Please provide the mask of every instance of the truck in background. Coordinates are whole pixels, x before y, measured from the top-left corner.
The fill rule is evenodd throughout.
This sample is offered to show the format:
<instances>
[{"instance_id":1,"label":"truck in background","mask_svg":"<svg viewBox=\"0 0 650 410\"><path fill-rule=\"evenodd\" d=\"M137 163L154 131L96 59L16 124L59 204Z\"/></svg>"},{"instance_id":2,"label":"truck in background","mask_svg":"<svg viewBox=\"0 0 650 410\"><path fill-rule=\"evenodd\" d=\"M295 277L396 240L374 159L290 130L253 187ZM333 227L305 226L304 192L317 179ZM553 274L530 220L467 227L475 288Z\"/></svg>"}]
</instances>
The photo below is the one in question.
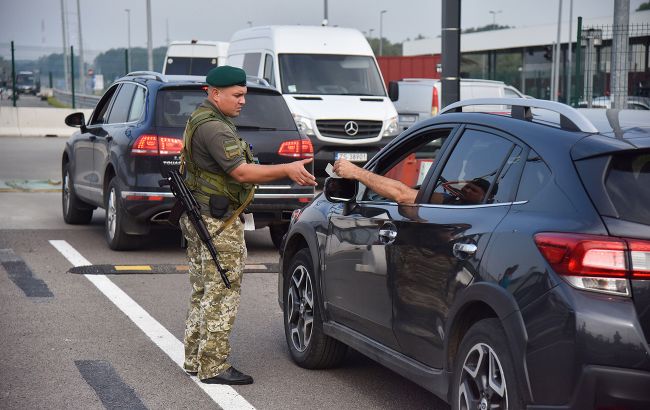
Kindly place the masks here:
<instances>
[{"instance_id":1,"label":"truck in background","mask_svg":"<svg viewBox=\"0 0 650 410\"><path fill-rule=\"evenodd\" d=\"M34 72L30 71L20 71L16 76L16 90L17 94L28 94L37 95L40 91L40 82Z\"/></svg>"},{"instance_id":2,"label":"truck in background","mask_svg":"<svg viewBox=\"0 0 650 410\"><path fill-rule=\"evenodd\" d=\"M328 162L343 158L363 164L391 139L400 133L397 126L397 113L389 98L374 54L366 39L358 30L346 28L314 26L266 26L244 29L233 34L228 53L228 64L243 68L247 74L263 78L282 93L300 130L311 138L314 149L314 170L318 178L326 177L325 168Z\"/></svg>"},{"instance_id":3,"label":"truck in background","mask_svg":"<svg viewBox=\"0 0 650 410\"><path fill-rule=\"evenodd\" d=\"M226 64L228 49L228 42L191 40L189 41L174 41L169 44L163 66L162 74L169 75L194 75L205 76L210 69Z\"/></svg>"}]
</instances>

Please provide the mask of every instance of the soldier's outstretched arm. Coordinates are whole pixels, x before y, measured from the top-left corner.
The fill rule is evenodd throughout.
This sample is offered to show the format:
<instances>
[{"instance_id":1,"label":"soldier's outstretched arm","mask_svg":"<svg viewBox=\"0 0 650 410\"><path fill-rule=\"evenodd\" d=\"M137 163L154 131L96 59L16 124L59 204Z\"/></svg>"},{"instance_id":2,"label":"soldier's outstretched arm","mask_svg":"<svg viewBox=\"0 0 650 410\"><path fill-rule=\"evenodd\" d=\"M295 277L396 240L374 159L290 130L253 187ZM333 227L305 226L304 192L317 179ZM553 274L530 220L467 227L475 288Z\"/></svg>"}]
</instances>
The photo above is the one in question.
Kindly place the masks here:
<instances>
[{"instance_id":1,"label":"soldier's outstretched arm","mask_svg":"<svg viewBox=\"0 0 650 410\"><path fill-rule=\"evenodd\" d=\"M313 157L288 163L281 164L265 165L246 163L242 163L231 171L230 175L239 182L255 183L262 183L284 178L288 178L301 185L313 186L317 185L315 177L305 169L304 165L313 161Z\"/></svg>"}]
</instances>

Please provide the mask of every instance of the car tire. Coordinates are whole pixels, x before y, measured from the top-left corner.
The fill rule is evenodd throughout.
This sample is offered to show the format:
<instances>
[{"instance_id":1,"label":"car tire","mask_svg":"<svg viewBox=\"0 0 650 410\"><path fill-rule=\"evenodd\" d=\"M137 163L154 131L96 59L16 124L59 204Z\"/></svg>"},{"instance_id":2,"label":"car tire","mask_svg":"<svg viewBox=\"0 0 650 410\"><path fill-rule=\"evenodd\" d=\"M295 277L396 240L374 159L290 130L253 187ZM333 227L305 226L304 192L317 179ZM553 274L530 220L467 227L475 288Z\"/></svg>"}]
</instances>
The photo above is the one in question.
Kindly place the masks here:
<instances>
[{"instance_id":1,"label":"car tire","mask_svg":"<svg viewBox=\"0 0 650 410\"><path fill-rule=\"evenodd\" d=\"M104 199L106 215L105 222L105 238L110 248L114 250L129 250L135 248L138 242L138 237L134 235L130 235L124 232L123 227L126 216L120 198L120 192L117 177L113 177L110 182Z\"/></svg>"},{"instance_id":2,"label":"car tire","mask_svg":"<svg viewBox=\"0 0 650 410\"><path fill-rule=\"evenodd\" d=\"M74 183L73 185L69 169L70 168L69 163L66 162L63 166L62 171L62 211L64 221L68 224L87 224L91 221L94 209L91 205L87 204L78 198L74 190Z\"/></svg>"},{"instance_id":3,"label":"car tire","mask_svg":"<svg viewBox=\"0 0 650 410\"><path fill-rule=\"evenodd\" d=\"M276 249L280 249L283 238L287 232L289 227L289 223L287 222L285 223L275 223L269 224L269 229L272 242Z\"/></svg>"},{"instance_id":4,"label":"car tire","mask_svg":"<svg viewBox=\"0 0 650 410\"><path fill-rule=\"evenodd\" d=\"M494 318L480 320L470 328L463 338L455 361L453 377L453 385L452 408L461 410L468 409L497 407L504 410L525 408L522 398L520 381L516 377L514 364L504 331L499 320Z\"/></svg>"},{"instance_id":5,"label":"car tire","mask_svg":"<svg viewBox=\"0 0 650 410\"><path fill-rule=\"evenodd\" d=\"M322 315L312 260L308 249L304 248L297 252L291 260L289 270L284 279L284 321L285 335L290 354L293 360L298 366L309 369L318 369L335 367L342 361L345 356L347 349L346 345L324 334Z\"/></svg>"}]
</instances>

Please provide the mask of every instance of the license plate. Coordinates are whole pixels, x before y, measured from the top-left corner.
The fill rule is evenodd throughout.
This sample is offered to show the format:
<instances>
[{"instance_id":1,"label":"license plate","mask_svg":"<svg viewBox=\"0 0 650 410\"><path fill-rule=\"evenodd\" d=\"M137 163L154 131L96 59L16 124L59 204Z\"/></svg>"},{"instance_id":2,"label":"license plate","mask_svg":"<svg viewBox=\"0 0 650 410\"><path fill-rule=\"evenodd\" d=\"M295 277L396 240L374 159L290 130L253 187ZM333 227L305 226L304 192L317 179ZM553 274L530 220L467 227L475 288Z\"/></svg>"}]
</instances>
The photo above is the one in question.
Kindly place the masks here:
<instances>
[{"instance_id":1,"label":"license plate","mask_svg":"<svg viewBox=\"0 0 650 410\"><path fill-rule=\"evenodd\" d=\"M337 160L342 158L352 162L362 162L367 161L367 153L352 153L340 152L336 152L335 155L335 159Z\"/></svg>"},{"instance_id":2,"label":"license plate","mask_svg":"<svg viewBox=\"0 0 650 410\"><path fill-rule=\"evenodd\" d=\"M417 120L417 115L399 115L399 122L416 122Z\"/></svg>"}]
</instances>

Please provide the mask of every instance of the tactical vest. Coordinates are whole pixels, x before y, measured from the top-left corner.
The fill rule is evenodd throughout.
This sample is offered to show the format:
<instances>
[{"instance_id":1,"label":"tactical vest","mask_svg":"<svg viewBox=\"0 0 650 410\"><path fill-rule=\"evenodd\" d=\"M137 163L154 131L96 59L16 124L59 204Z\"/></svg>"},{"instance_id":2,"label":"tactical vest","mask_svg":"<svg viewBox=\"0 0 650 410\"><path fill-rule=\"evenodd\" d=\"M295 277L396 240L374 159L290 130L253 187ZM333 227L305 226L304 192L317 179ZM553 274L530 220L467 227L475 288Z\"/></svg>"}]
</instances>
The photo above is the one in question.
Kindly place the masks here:
<instances>
[{"instance_id":1,"label":"tactical vest","mask_svg":"<svg viewBox=\"0 0 650 410\"><path fill-rule=\"evenodd\" d=\"M233 209L239 208L254 193L255 185L248 183L240 183L224 171L216 173L200 168L192 159L192 142L193 134L199 126L209 121L221 121L230 127L237 136L236 127L220 113L210 108L201 106L191 114L184 132L184 141L181 156L180 172L187 170L185 182L189 189L193 192L197 202L207 206L209 202L209 195L221 195L227 197L231 202ZM245 154L246 163L254 163L254 157L248 144L242 139L238 137L241 151Z\"/></svg>"}]
</instances>

